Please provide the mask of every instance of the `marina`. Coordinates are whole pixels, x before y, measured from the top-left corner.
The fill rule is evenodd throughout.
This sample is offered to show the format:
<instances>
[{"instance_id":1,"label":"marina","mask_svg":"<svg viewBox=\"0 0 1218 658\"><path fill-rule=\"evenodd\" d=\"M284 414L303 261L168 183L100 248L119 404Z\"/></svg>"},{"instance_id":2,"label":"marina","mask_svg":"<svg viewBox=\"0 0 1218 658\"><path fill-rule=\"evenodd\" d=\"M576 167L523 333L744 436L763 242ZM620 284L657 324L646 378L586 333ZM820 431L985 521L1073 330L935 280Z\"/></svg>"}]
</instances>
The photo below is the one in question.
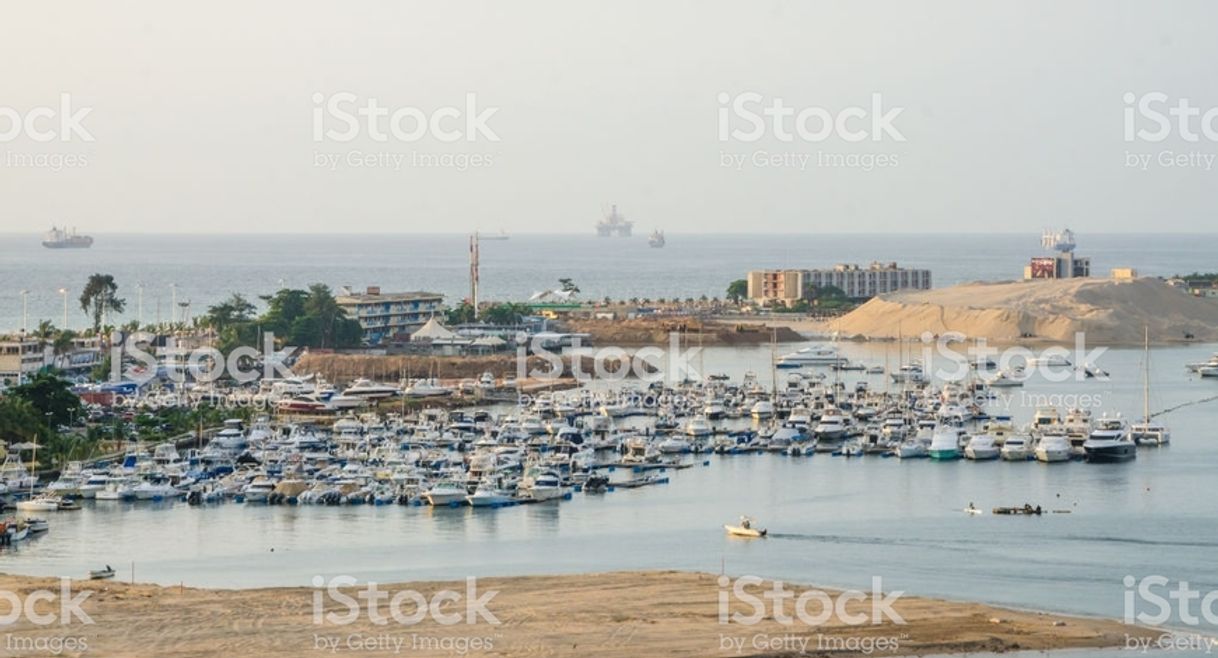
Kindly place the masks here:
<instances>
[{"instance_id":1,"label":"marina","mask_svg":"<svg viewBox=\"0 0 1218 658\"><path fill-rule=\"evenodd\" d=\"M1203 477L1215 457L1196 437L1205 415L1182 410L1162 417L1175 440L1169 448L1140 447L1132 463L1086 464L1084 444L1110 424L1062 406L1022 405L1021 394L1036 402L1063 399L1089 386L1104 394L1111 415L1143 406L1143 350L1111 350L1103 363L1113 378L1061 384L1031 379L1017 396L979 406L942 403L942 385L895 384L890 377L810 365L800 369L797 388L785 369L774 372L778 395L750 369L774 360L769 347L711 349L705 356L708 370L725 375L679 389L691 398L685 414L644 408L644 387L629 384L613 415L601 397L609 388L540 397L522 412L514 404L410 415L342 413L326 422L234 423L197 448L153 448L86 478L79 512L40 512L51 532L16 542L11 556L29 573L74 573L117 560L83 539L98 524L122 528L121 553L131 555L145 578L223 586L244 583L286 586L324 568L318 537L337 522L345 528L340 544L359 574L372 578L389 568L420 577L445 577L478 547L512 546L492 573L550 572L556 565L527 556L538 531L569 553L559 572L590 568L578 548L602 536L592 528L645 513L649 521L615 539L618 557L598 564L622 568L644 563L674 566L726 560L768 575L792 577L809 566L790 552L816 545L818 570L831 567L842 585L875 570L936 594L1027 606L1037 602L1035 586L996 593L973 589L966 575L929 580L894 562L889 542L916 547L928 558L1029 532L1048 545L1042 557L1075 566L1054 586L1084 591L1065 611L1112 615L1114 601L1081 580L1112 572L1103 564L1080 565L1074 551L1115 550L1127 561L1148 540L1145 530L1218 512L1208 501L1181 507L1191 478ZM1206 395L1183 365L1209 353L1199 347L1156 349L1154 399L1166 408ZM1073 512L1039 528L957 526L967 500L989 509L1017 502ZM745 512L770 520L767 554L711 540L714 531ZM376 548L403 541L419 548L443 546L448 558L384 565ZM231 535L249 523L272 528L264 541L233 537L221 546L183 544L165 531ZM858 363L896 363L897 345L823 345ZM1179 560L1218 542L1207 523L1170 543ZM234 549L251 561L250 567L216 569ZM668 554L672 547L693 541L700 561ZM774 404L771 415L754 416L758 396ZM906 399L910 420L885 413ZM787 568L763 567L776 555L786 556ZM924 458L947 436L940 459ZM1120 508L1109 504L1115 491L1123 491ZM674 532L651 536L647 529L662 526ZM97 490L100 475L118 482ZM202 463L215 467L210 477L200 477ZM1047 563L1031 558L1020 572ZM701 501L692 515L683 510L695 499ZM171 489L157 489L158 471ZM141 546L155 536L156 552Z\"/></svg>"}]
</instances>

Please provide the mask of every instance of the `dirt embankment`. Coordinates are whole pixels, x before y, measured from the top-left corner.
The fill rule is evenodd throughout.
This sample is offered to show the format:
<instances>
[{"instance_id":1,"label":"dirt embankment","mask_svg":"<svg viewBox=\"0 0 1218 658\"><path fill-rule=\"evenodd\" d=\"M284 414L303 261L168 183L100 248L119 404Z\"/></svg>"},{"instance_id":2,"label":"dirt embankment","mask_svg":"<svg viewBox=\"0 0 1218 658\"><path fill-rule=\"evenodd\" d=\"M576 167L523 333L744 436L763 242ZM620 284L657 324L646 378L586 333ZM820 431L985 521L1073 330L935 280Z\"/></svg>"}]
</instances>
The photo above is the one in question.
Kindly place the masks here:
<instances>
[{"instance_id":1,"label":"dirt embankment","mask_svg":"<svg viewBox=\"0 0 1218 658\"><path fill-rule=\"evenodd\" d=\"M1162 633L1114 621L1009 610L986 605L902 596L879 610L892 610L902 622L884 612L873 622L879 596L844 600L844 615L808 621L839 597L832 591L804 603L801 618L792 598L781 603L791 623L776 621L774 603L760 596L773 585L767 582L746 589L766 611L756 620L722 622L718 602L724 596L730 613L751 616L756 608L722 588L719 576L683 572L621 572L617 573L477 579L472 593L467 582L378 584L380 603L354 598L366 585L341 590L350 604L325 592L302 587L237 590L213 590L80 580L71 584L73 596L91 592L79 606L92 623L71 617L69 625L34 623L24 616L6 628L8 655L47 655L36 648L62 645L60 655L148 657L368 655L634 658L638 656L820 656L913 655L1124 646L1128 638L1154 640ZM0 587L34 603L36 615L58 615L59 601L26 597L41 588L60 593L58 579L0 576ZM415 615L418 599L442 602L436 613ZM802 594L810 589L785 583L785 591ZM442 590L458 594L458 600L435 598ZM483 604L468 607L465 596Z\"/></svg>"},{"instance_id":2,"label":"dirt embankment","mask_svg":"<svg viewBox=\"0 0 1218 658\"><path fill-rule=\"evenodd\" d=\"M643 346L669 346L672 335L677 335L684 346L722 346L766 344L774 340L778 342L799 342L807 339L788 327L780 326L773 327L762 324L704 321L694 318L648 318L625 320L567 320L563 322L564 331L590 334L592 345L598 347L611 346L632 347Z\"/></svg>"},{"instance_id":3,"label":"dirt embankment","mask_svg":"<svg viewBox=\"0 0 1218 658\"><path fill-rule=\"evenodd\" d=\"M1082 332L1089 345L1141 345L1146 328L1152 342L1161 344L1193 340L1218 341L1218 301L1191 296L1156 279L1119 281L1108 279L1071 279L967 284L926 291L901 291L877 297L845 316L824 326L844 337L882 338L916 337L925 332L937 335L957 331L967 336L1007 342L1031 341L1073 342L1077 332Z\"/></svg>"}]
</instances>

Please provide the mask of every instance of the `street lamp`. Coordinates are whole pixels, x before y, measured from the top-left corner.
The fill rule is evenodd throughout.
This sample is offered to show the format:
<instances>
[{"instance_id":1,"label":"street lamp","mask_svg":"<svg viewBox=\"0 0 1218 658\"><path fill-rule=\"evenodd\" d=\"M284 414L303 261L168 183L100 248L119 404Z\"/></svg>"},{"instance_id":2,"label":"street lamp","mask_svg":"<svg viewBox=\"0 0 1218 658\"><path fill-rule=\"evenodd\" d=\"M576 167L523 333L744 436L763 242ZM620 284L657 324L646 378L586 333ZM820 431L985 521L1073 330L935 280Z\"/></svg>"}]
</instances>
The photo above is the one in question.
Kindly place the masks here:
<instances>
[{"instance_id":1,"label":"street lamp","mask_svg":"<svg viewBox=\"0 0 1218 658\"><path fill-rule=\"evenodd\" d=\"M176 297L177 283L170 283L169 286L171 290L171 320L170 324L172 325L176 324L176 307L177 309Z\"/></svg>"},{"instance_id":2,"label":"street lamp","mask_svg":"<svg viewBox=\"0 0 1218 658\"><path fill-rule=\"evenodd\" d=\"M23 310L22 317L22 334L28 334L28 298L29 290L21 290L19 293L22 299L22 306Z\"/></svg>"},{"instance_id":3,"label":"street lamp","mask_svg":"<svg viewBox=\"0 0 1218 658\"><path fill-rule=\"evenodd\" d=\"M141 280L136 283L137 293L137 323L136 330L139 331L143 325L143 298L144 284Z\"/></svg>"},{"instance_id":4,"label":"street lamp","mask_svg":"<svg viewBox=\"0 0 1218 658\"><path fill-rule=\"evenodd\" d=\"M63 330L65 331L69 330L68 304L67 287L58 289L58 291L63 298Z\"/></svg>"}]
</instances>

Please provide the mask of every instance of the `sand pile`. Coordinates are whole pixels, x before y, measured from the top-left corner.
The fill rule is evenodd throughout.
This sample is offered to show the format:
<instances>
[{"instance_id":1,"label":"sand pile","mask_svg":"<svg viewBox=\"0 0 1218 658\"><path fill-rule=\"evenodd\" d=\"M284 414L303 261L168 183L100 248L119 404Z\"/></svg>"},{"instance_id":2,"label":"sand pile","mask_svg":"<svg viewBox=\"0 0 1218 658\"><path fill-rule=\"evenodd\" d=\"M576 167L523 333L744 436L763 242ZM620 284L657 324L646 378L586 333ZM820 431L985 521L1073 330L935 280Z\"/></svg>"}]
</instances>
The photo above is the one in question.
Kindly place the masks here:
<instances>
[{"instance_id":1,"label":"sand pile","mask_svg":"<svg viewBox=\"0 0 1218 658\"><path fill-rule=\"evenodd\" d=\"M1142 343L1144 327L1149 327L1152 343L1184 342L1190 334L1195 340L1218 341L1218 301L1191 296L1156 279L1121 281L1106 279L1076 279L964 284L930 291L902 291L875 298L832 324L832 329L843 335L876 338L916 337L927 331L936 334L952 331L996 341L1034 341L1073 342L1075 332L1085 332L1088 344L1114 345Z\"/></svg>"}]
</instances>

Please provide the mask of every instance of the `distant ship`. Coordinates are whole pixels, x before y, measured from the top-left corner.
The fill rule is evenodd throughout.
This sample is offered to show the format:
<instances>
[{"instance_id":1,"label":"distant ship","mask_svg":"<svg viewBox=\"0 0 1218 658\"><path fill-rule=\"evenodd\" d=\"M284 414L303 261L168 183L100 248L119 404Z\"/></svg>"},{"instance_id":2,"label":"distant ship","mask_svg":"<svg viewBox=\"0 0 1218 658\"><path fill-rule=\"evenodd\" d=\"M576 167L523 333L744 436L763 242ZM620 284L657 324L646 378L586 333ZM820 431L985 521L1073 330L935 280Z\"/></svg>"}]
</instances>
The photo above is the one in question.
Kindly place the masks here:
<instances>
[{"instance_id":1,"label":"distant ship","mask_svg":"<svg viewBox=\"0 0 1218 658\"><path fill-rule=\"evenodd\" d=\"M622 237L630 237L632 232L633 222L627 220L618 213L617 206L613 204L610 214L596 224L597 235L600 237L609 237L613 236Z\"/></svg>"},{"instance_id":2,"label":"distant ship","mask_svg":"<svg viewBox=\"0 0 1218 658\"><path fill-rule=\"evenodd\" d=\"M497 234L479 234L478 238L484 241L491 240L489 241L510 240L510 235L501 229Z\"/></svg>"},{"instance_id":3,"label":"distant ship","mask_svg":"<svg viewBox=\"0 0 1218 658\"><path fill-rule=\"evenodd\" d=\"M46 233L42 242L42 245L47 248L57 249L72 248L89 248L93 243L93 238L90 236L77 234L75 228L69 231L66 227L62 229L53 226L51 230Z\"/></svg>"},{"instance_id":4,"label":"distant ship","mask_svg":"<svg viewBox=\"0 0 1218 658\"><path fill-rule=\"evenodd\" d=\"M652 232L649 238L649 246L653 248L660 248L664 247L666 242L663 231L657 230Z\"/></svg>"}]
</instances>

